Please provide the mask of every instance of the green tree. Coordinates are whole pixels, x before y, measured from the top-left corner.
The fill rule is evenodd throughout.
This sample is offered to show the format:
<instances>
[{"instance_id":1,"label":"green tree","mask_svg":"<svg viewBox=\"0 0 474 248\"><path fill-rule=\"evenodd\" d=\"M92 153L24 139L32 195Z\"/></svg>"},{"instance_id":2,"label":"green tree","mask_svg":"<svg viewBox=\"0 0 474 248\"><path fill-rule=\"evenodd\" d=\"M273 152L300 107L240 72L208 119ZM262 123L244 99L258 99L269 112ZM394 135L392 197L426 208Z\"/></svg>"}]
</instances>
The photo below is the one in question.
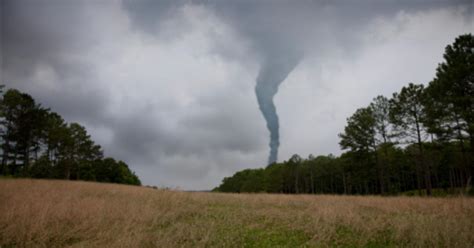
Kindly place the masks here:
<instances>
[{"instance_id":1,"label":"green tree","mask_svg":"<svg viewBox=\"0 0 474 248\"><path fill-rule=\"evenodd\" d=\"M102 158L102 151L100 146L94 144L84 127L77 123L70 123L65 132L61 138L61 142L59 148L59 154L63 169L64 169L64 175L66 179L76 179L80 179L79 166L84 163L90 163L98 159Z\"/></svg>"},{"instance_id":2,"label":"green tree","mask_svg":"<svg viewBox=\"0 0 474 248\"><path fill-rule=\"evenodd\" d=\"M300 193L299 187L300 187L299 183L300 173L300 168L302 160L302 159L298 154L294 154L289 160L287 163L288 168L290 168L294 183L293 188L291 191L297 194Z\"/></svg>"},{"instance_id":3,"label":"green tree","mask_svg":"<svg viewBox=\"0 0 474 248\"><path fill-rule=\"evenodd\" d=\"M284 191L284 185L285 177L287 177L285 165L281 163L274 163L269 165L265 168L264 175L264 187L266 191L266 192L273 193L283 193Z\"/></svg>"},{"instance_id":4,"label":"green tree","mask_svg":"<svg viewBox=\"0 0 474 248\"><path fill-rule=\"evenodd\" d=\"M16 176L23 176L41 178L56 178L80 180L93 180L140 185L141 183L138 177L131 171L126 163L122 161L116 161L112 158L104 159L102 148L93 141L85 128L77 123L67 124L60 115L42 107L29 95L14 89L8 89L0 100L0 128L1 148L2 152L0 173ZM0 90L2 93L4 87L0 86Z\"/></svg>"},{"instance_id":5,"label":"green tree","mask_svg":"<svg viewBox=\"0 0 474 248\"><path fill-rule=\"evenodd\" d=\"M341 139L339 143L343 150L348 149L357 152L362 152L367 153L375 149L375 136L376 132L375 119L371 108L360 108L349 118L347 120L347 124L344 129L344 133L340 133L339 136Z\"/></svg>"},{"instance_id":6,"label":"green tree","mask_svg":"<svg viewBox=\"0 0 474 248\"><path fill-rule=\"evenodd\" d=\"M423 125L423 121L426 117L423 94L424 94L424 85L416 85L410 82L409 85L401 89L400 93L394 93L393 97L390 101L390 119L394 126L394 129L398 138L404 143L409 144L416 144L418 149L418 159L424 174L424 179L427 195L431 195L432 189L430 166L425 161L423 142L427 137L426 129Z\"/></svg>"},{"instance_id":7,"label":"green tree","mask_svg":"<svg viewBox=\"0 0 474 248\"><path fill-rule=\"evenodd\" d=\"M433 132L445 139L457 139L461 150L465 166L466 167L467 162L466 147L465 141L469 140L471 152L470 168L464 168L464 172L470 178L474 172L474 86L474 36L471 34L466 34L458 37L453 44L447 46L444 55L444 61L438 66L435 79L429 84L427 92L430 100L429 108L430 117L428 122Z\"/></svg>"},{"instance_id":8,"label":"green tree","mask_svg":"<svg viewBox=\"0 0 474 248\"><path fill-rule=\"evenodd\" d=\"M341 139L339 144L343 150L348 149L354 153L357 153L352 157L355 158L354 163L362 168L366 167L365 171L369 173L363 184L366 193L370 192L369 185L369 175L372 171L371 168L378 164L377 147L377 124L373 109L370 107L358 109L347 121L348 122L344 130L344 133L338 134ZM381 192L384 192L383 182L383 178L379 176L378 184Z\"/></svg>"},{"instance_id":9,"label":"green tree","mask_svg":"<svg viewBox=\"0 0 474 248\"><path fill-rule=\"evenodd\" d=\"M13 89L10 89L4 94L1 106L2 120L3 127L2 138L3 142L2 147L3 154L2 161L2 167L4 171L9 167L9 173L16 174L21 172L21 169L27 170L30 165L32 154L37 160L40 146L41 131L44 125L45 116L47 111L37 104L31 96Z\"/></svg>"},{"instance_id":10,"label":"green tree","mask_svg":"<svg viewBox=\"0 0 474 248\"><path fill-rule=\"evenodd\" d=\"M381 194L385 194L385 168L388 164L389 161L388 156L388 150L387 150L390 145L391 132L390 115L389 117L390 109L390 104L389 100L385 97L380 95L373 99L372 103L370 105L375 123L375 140L376 146L381 148L383 152L382 155L384 156L379 156L377 150L375 153L380 185Z\"/></svg>"}]
</instances>

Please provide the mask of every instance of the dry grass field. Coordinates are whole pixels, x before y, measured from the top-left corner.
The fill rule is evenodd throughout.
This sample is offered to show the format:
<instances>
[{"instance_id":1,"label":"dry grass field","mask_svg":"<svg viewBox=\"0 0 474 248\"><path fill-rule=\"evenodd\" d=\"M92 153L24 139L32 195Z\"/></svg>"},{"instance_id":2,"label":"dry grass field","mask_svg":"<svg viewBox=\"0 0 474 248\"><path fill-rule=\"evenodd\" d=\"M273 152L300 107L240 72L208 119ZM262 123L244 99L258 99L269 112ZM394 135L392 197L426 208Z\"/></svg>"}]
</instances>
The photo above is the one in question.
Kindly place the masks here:
<instances>
[{"instance_id":1,"label":"dry grass field","mask_svg":"<svg viewBox=\"0 0 474 248\"><path fill-rule=\"evenodd\" d=\"M458 197L454 198L366 197L358 196L241 194L198 193L180 192L141 187L80 182L16 179L0 179L0 247L193 247L413 247L474 247L474 199Z\"/></svg>"}]
</instances>

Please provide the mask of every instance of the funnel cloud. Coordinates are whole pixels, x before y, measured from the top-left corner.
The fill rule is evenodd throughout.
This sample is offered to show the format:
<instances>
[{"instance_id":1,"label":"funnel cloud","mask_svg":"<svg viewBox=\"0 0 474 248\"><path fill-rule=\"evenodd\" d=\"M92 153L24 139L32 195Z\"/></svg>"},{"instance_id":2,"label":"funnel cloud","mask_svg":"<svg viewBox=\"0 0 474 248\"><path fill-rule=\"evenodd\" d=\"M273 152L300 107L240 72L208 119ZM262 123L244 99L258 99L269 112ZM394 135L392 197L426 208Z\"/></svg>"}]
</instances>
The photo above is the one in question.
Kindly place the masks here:
<instances>
[{"instance_id":1,"label":"funnel cloud","mask_svg":"<svg viewBox=\"0 0 474 248\"><path fill-rule=\"evenodd\" d=\"M278 149L280 144L279 133L279 120L274 101L274 97L278 91L280 85L297 65L300 60L300 56L295 56L293 57L284 57L274 58L270 61L266 61L262 66L257 77L255 90L259 107L266 121L267 127L270 133L270 144L269 142L270 152L268 160L268 164L271 164L277 161L278 155Z\"/></svg>"}]
</instances>

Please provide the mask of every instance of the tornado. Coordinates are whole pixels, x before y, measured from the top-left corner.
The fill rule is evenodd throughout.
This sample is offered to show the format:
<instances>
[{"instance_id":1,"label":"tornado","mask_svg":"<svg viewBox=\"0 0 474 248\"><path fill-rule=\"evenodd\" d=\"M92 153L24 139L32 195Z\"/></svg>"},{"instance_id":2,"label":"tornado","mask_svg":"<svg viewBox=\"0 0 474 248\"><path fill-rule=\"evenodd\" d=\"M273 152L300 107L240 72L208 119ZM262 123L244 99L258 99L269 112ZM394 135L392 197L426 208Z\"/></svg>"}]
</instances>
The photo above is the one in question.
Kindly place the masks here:
<instances>
[{"instance_id":1,"label":"tornado","mask_svg":"<svg viewBox=\"0 0 474 248\"><path fill-rule=\"evenodd\" d=\"M277 93L280 85L297 65L302 57L300 56L286 56L276 58L266 59L262 64L257 77L255 90L260 110L266 122L270 135L270 143L269 141L270 152L268 160L268 164L276 163L278 156L278 151L280 143L279 136L279 119L274 102L274 97Z\"/></svg>"}]
</instances>

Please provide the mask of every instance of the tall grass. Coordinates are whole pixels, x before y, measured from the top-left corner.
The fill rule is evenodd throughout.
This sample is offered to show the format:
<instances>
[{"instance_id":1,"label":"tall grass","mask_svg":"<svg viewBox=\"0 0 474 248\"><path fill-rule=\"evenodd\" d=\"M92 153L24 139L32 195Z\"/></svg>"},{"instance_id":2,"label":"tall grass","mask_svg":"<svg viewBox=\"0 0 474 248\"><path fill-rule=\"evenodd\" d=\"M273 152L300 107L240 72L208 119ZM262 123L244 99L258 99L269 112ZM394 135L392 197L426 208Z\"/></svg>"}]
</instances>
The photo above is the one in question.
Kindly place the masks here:
<instances>
[{"instance_id":1,"label":"tall grass","mask_svg":"<svg viewBox=\"0 0 474 248\"><path fill-rule=\"evenodd\" d=\"M83 182L13 179L0 179L0 246L55 247L60 246L83 247L286 247L308 246L325 247L331 246L372 247L402 246L411 247L474 247L474 199L461 197L441 198L355 196L243 194L195 193L151 189L143 187Z\"/></svg>"}]
</instances>

